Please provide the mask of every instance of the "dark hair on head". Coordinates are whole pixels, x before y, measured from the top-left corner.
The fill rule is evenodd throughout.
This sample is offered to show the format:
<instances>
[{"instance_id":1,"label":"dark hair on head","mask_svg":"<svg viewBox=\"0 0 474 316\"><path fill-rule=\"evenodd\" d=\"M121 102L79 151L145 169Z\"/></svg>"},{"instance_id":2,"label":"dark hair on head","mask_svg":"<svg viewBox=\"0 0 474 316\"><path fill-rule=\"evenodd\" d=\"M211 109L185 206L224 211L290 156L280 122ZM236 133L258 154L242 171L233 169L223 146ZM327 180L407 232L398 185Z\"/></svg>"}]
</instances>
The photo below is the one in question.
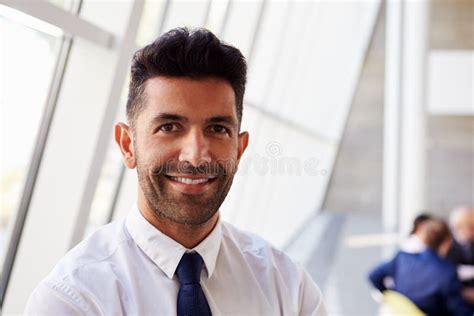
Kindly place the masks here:
<instances>
[{"instance_id":1,"label":"dark hair on head","mask_svg":"<svg viewBox=\"0 0 474 316\"><path fill-rule=\"evenodd\" d=\"M432 218L427 221L423 228L425 231L425 243L427 246L435 251L437 251L443 243L448 239L452 238L452 235L448 225L443 219L436 218Z\"/></svg>"},{"instance_id":2,"label":"dark hair on head","mask_svg":"<svg viewBox=\"0 0 474 316\"><path fill-rule=\"evenodd\" d=\"M223 79L230 83L235 93L236 109L239 125L242 118L243 98L245 90L247 67L245 58L238 49L222 42L211 32L202 28L195 29L181 28L175 28L162 35L153 42L137 51L133 56L131 68L131 77L127 105L127 118L133 129L134 121L145 103L144 95L145 83L148 79L159 76L172 77L188 77L196 80L213 77Z\"/></svg>"},{"instance_id":3,"label":"dark hair on head","mask_svg":"<svg viewBox=\"0 0 474 316\"><path fill-rule=\"evenodd\" d=\"M410 234L413 234L417 232L421 224L425 223L425 222L433 217L433 216L427 213L420 213L415 219L413 223L413 226L411 231Z\"/></svg>"}]
</instances>

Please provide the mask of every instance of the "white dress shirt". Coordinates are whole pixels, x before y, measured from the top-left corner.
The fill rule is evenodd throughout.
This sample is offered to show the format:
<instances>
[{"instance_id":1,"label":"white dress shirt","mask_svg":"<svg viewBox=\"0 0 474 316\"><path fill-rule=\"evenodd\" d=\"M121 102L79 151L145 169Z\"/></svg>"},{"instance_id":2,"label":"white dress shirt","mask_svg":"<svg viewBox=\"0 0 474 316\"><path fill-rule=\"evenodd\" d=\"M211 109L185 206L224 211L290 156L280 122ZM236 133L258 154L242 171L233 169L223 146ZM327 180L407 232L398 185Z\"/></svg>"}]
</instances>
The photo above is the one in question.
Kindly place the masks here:
<instances>
[{"instance_id":1,"label":"white dress shirt","mask_svg":"<svg viewBox=\"0 0 474 316\"><path fill-rule=\"evenodd\" d=\"M426 244L415 234L411 234L400 246L400 250L407 253L420 253L426 250L427 248Z\"/></svg>"},{"instance_id":2,"label":"white dress shirt","mask_svg":"<svg viewBox=\"0 0 474 316\"><path fill-rule=\"evenodd\" d=\"M40 283L30 296L25 313L38 315L176 315L179 284L175 271L183 253L192 251L199 252L205 264L201 275L201 284L213 315L326 315L320 290L301 266L293 263L289 257L257 236L241 231L229 224L219 220L212 232L195 248L187 249L158 230L143 217L136 206L125 219L102 227L65 255L50 274Z\"/></svg>"}]
</instances>

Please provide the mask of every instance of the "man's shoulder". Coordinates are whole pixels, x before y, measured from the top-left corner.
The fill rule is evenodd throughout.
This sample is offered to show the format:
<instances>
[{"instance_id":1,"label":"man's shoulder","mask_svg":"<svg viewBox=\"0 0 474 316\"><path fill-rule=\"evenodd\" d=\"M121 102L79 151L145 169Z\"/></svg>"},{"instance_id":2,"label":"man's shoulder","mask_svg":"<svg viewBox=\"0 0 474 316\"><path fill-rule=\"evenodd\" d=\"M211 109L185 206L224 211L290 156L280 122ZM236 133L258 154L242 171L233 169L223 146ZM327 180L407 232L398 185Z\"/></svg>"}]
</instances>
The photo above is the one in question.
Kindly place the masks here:
<instances>
[{"instance_id":1,"label":"man's shoulder","mask_svg":"<svg viewBox=\"0 0 474 316\"><path fill-rule=\"evenodd\" d=\"M447 260L453 263L454 264L474 264L474 260L469 260L469 259L465 257L465 252L463 249L462 245L455 239L454 238L451 246L446 256Z\"/></svg>"},{"instance_id":2,"label":"man's shoulder","mask_svg":"<svg viewBox=\"0 0 474 316\"><path fill-rule=\"evenodd\" d=\"M445 258L441 257L434 252L429 250L423 252L425 260L423 262L422 269L426 269L432 274L437 276L438 283L442 284L443 283L450 282L457 279L457 271L456 266L451 263Z\"/></svg>"},{"instance_id":3,"label":"man's shoulder","mask_svg":"<svg viewBox=\"0 0 474 316\"><path fill-rule=\"evenodd\" d=\"M254 265L261 267L268 267L288 273L300 273L303 268L300 264L296 262L285 253L257 234L240 229L229 223L223 221L223 238L224 243L231 243L245 257L247 261Z\"/></svg>"},{"instance_id":4,"label":"man's shoulder","mask_svg":"<svg viewBox=\"0 0 474 316\"><path fill-rule=\"evenodd\" d=\"M419 253L411 253L403 251L398 251L397 257L402 260L415 261L419 262L424 266L428 264L436 269L441 270L451 271L455 273L456 269L455 266L445 259L436 254L433 250L428 249Z\"/></svg>"},{"instance_id":5,"label":"man's shoulder","mask_svg":"<svg viewBox=\"0 0 474 316\"><path fill-rule=\"evenodd\" d=\"M66 253L59 261L53 269L38 285L30 296L27 310L32 311L36 314L40 311L50 309L60 311L59 314L71 314L75 311L87 314L96 314L92 310L95 304L88 303L89 295L102 297L108 293L113 293L115 282L123 277L120 267L120 259L131 253L128 249L134 245L129 242L131 238L126 231L123 220L119 220L101 227L91 234L76 246Z\"/></svg>"},{"instance_id":6,"label":"man's shoulder","mask_svg":"<svg viewBox=\"0 0 474 316\"><path fill-rule=\"evenodd\" d=\"M261 288L272 293L268 295L274 295L276 290L280 298L284 297L299 305L292 310L291 314L310 315L325 315L325 309L323 304L321 291L301 264L296 262L286 254L258 235L239 229L228 223L224 222L222 232L223 239L221 246L226 248L220 253L229 260L235 268L236 274L240 271L244 271L249 274L253 274L252 278L261 283ZM238 261L239 267L235 266Z\"/></svg>"},{"instance_id":7,"label":"man's shoulder","mask_svg":"<svg viewBox=\"0 0 474 316\"><path fill-rule=\"evenodd\" d=\"M85 274L91 276L90 274L95 272L100 273L104 273L107 266L113 265L114 256L120 249L127 246L128 242L131 238L124 228L124 220L122 219L103 226L99 228L65 254L56 265L48 276L48 279L61 281L73 278L81 274Z\"/></svg>"}]
</instances>

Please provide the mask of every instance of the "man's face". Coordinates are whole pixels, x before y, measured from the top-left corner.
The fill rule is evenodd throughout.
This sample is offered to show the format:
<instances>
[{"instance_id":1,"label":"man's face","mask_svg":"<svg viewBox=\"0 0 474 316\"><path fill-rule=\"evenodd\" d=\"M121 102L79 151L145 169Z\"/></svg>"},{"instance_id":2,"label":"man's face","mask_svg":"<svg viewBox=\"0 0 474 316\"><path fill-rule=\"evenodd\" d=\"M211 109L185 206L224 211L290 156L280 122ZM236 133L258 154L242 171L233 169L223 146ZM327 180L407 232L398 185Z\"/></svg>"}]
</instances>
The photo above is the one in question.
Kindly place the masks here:
<instances>
[{"instance_id":1,"label":"man's face","mask_svg":"<svg viewBox=\"0 0 474 316\"><path fill-rule=\"evenodd\" d=\"M466 213L460 218L458 223L455 228L455 232L456 236L460 239L461 242L474 242L474 214L472 213Z\"/></svg>"},{"instance_id":2,"label":"man's face","mask_svg":"<svg viewBox=\"0 0 474 316\"><path fill-rule=\"evenodd\" d=\"M248 133L239 134L234 92L230 84L223 80L213 78L197 80L186 78L155 77L145 83L145 106L136 119L131 148L130 168L137 167L140 194L145 198L148 205L156 215L181 224L199 225L208 221L218 210L230 189L239 162L248 142Z\"/></svg>"}]
</instances>

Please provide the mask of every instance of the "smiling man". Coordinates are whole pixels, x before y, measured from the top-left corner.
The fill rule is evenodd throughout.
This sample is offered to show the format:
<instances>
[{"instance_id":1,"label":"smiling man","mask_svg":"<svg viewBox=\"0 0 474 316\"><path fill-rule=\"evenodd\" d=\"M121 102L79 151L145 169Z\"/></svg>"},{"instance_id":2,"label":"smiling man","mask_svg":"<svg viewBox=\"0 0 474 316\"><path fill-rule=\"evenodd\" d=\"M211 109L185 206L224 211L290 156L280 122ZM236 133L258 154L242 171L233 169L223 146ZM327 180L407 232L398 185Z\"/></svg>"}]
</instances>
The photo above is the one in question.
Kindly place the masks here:
<instances>
[{"instance_id":1,"label":"smiling man","mask_svg":"<svg viewBox=\"0 0 474 316\"><path fill-rule=\"evenodd\" d=\"M191 31L181 28L170 31L136 53L132 61L131 78L127 108L128 124L118 123L115 128L115 138L128 168L137 170L139 184L137 202L126 219L104 226L68 253L32 293L26 310L26 314L65 315L325 315L320 291L306 272L286 255L255 235L241 231L220 219L219 209L230 189L241 158L248 144L250 134L240 131L246 77L246 62L239 50L223 43L207 30L199 29Z\"/></svg>"}]
</instances>

